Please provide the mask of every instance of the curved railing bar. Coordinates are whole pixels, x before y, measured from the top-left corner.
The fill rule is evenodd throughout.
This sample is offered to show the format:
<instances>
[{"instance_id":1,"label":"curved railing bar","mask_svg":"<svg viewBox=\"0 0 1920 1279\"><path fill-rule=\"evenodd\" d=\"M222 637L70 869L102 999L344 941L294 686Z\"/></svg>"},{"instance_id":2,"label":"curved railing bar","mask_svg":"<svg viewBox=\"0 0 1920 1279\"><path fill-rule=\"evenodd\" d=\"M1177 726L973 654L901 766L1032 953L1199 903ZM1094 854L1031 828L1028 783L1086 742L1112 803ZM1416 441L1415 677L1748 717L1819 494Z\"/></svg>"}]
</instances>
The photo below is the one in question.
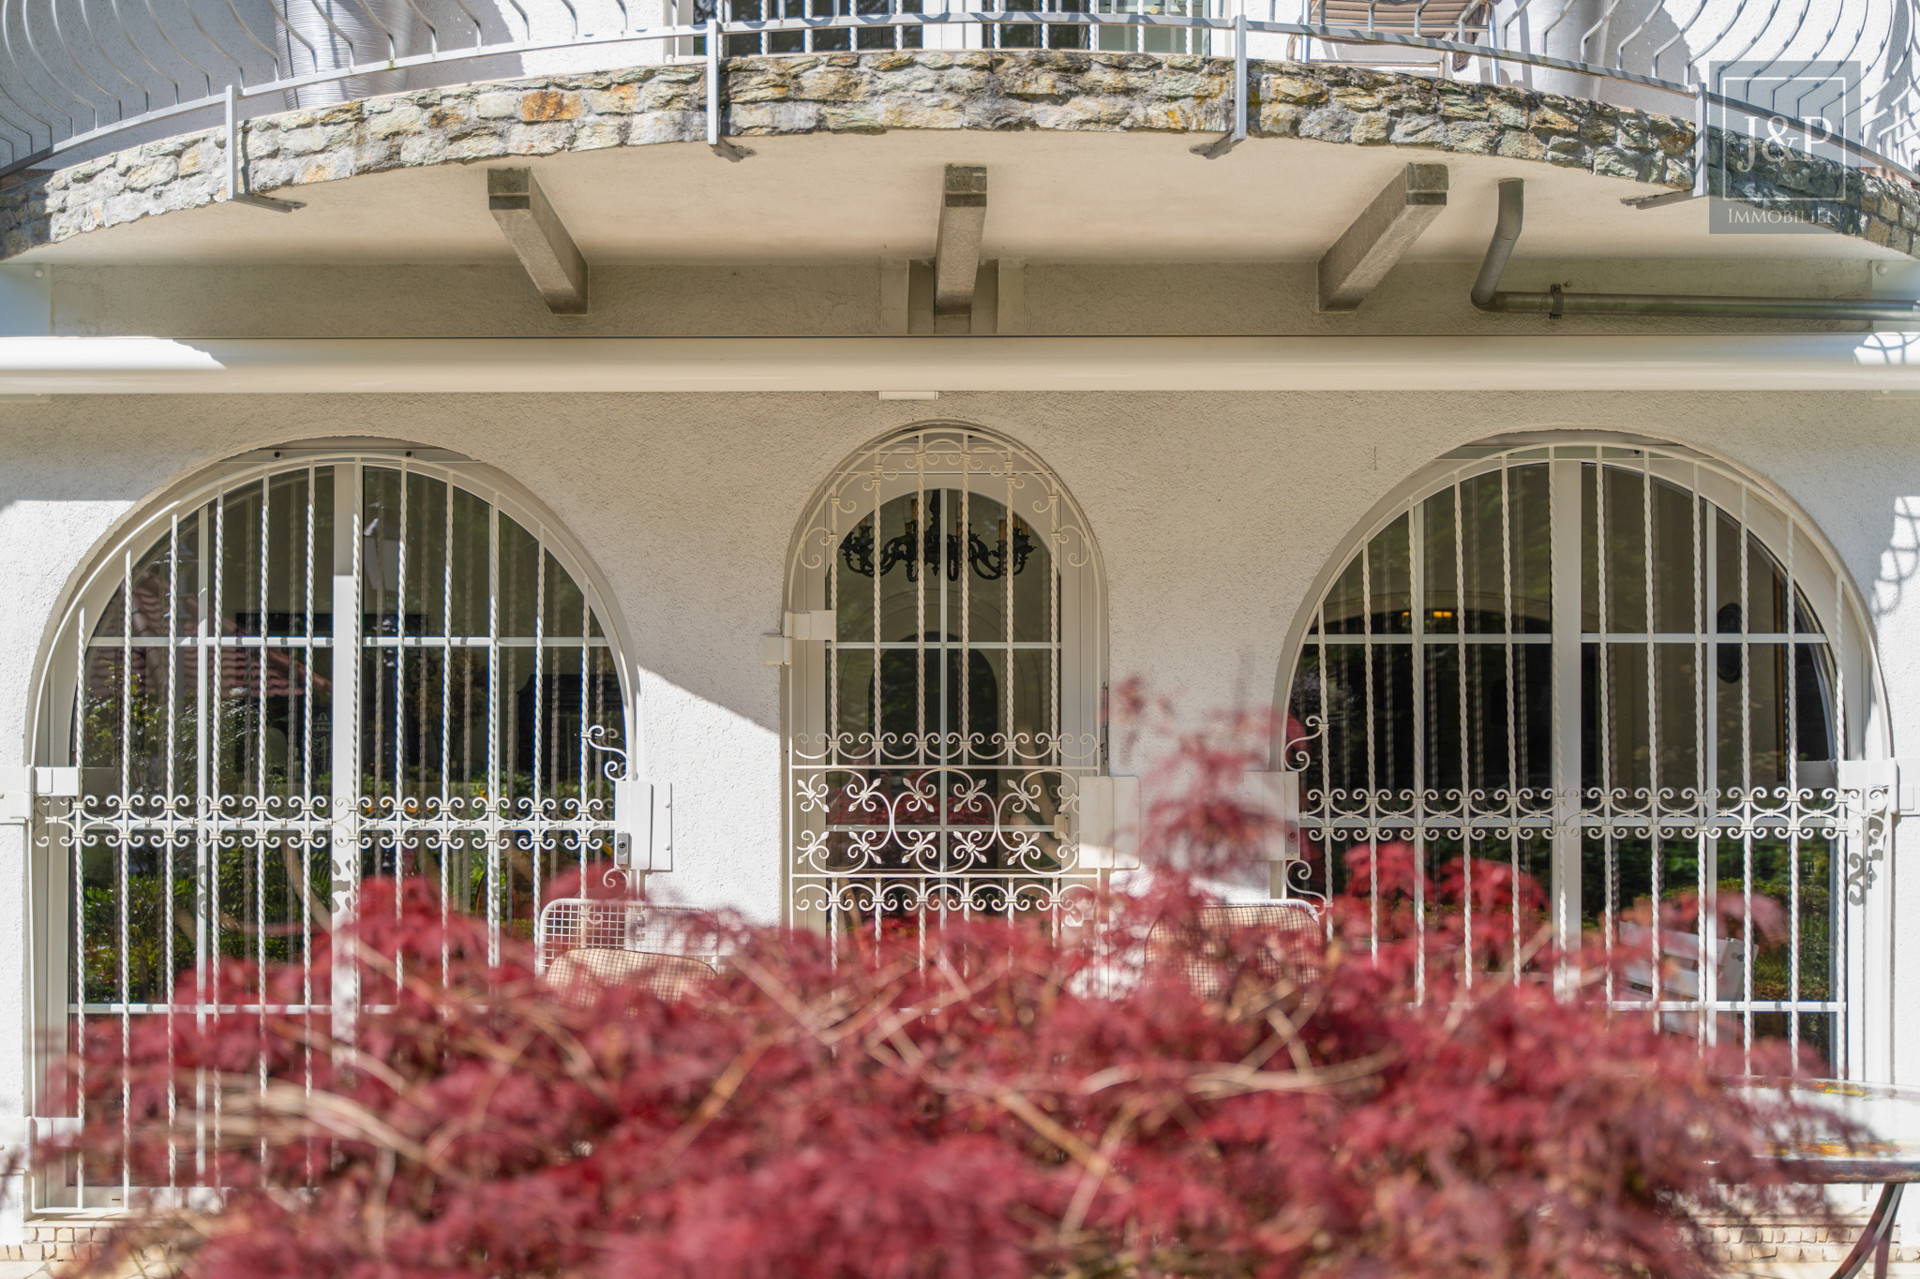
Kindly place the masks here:
<instances>
[{"instance_id":1,"label":"curved railing bar","mask_svg":"<svg viewBox=\"0 0 1920 1279\"><path fill-rule=\"evenodd\" d=\"M1869 125L1876 125L1885 118L1899 112L1895 136L1911 136L1920 130L1920 114L1901 112L1898 104L1889 102L1862 123ZM1900 60L1888 74L1887 79L1889 84L1897 83L1902 76L1912 76L1915 63L1916 49L1911 42L1903 51Z\"/></svg>"},{"instance_id":2,"label":"curved railing bar","mask_svg":"<svg viewBox=\"0 0 1920 1279\"><path fill-rule=\"evenodd\" d=\"M1756 77L1765 77L1780 65L1794 41L1805 27L1807 16L1811 6L1803 4L1799 8L1799 15L1793 30L1781 43L1779 49L1762 63ZM1838 0L1830 6L1836 14L1844 10L1846 0ZM1756 35L1753 41L1748 45L1749 50L1759 42L1760 36ZM1801 99L1796 99L1796 108L1800 103ZM1777 2L1774 10L1778 12Z\"/></svg>"},{"instance_id":3,"label":"curved railing bar","mask_svg":"<svg viewBox=\"0 0 1920 1279\"><path fill-rule=\"evenodd\" d=\"M337 24L319 0L307 0L309 5L325 24L344 44L348 51L350 64L357 64L360 55L357 47L351 37ZM335 69L328 69L326 80L344 78ZM383 64L377 69L387 69ZM316 56L316 69L318 65Z\"/></svg>"},{"instance_id":4,"label":"curved railing bar","mask_svg":"<svg viewBox=\"0 0 1920 1279\"><path fill-rule=\"evenodd\" d=\"M1833 60L1857 62L1863 66L1876 66L1893 34L1891 21L1882 31L1880 47L1872 54L1864 58L1859 56L1862 43L1867 39L1868 31L1865 25L1853 29L1853 41L1846 51ZM1839 29L1842 10L1841 6L1835 6L1834 24L1829 30L1826 39L1831 40Z\"/></svg>"},{"instance_id":5,"label":"curved railing bar","mask_svg":"<svg viewBox=\"0 0 1920 1279\"><path fill-rule=\"evenodd\" d=\"M1487 59L1494 63L1560 71L1692 98L1696 86L1616 65L1502 47L1497 44L1307 22L1245 20L1246 31L1257 34L1298 37L1328 44L1353 44ZM1232 32L1236 19L1177 15L944 10L939 12L854 14L723 23L726 33L743 35L847 29L918 28L949 26L998 26L1013 22L1031 26L1164 28L1174 30ZM245 85L243 97L256 98L370 74L542 51L638 41L672 41L705 35L704 26L631 27L593 35L577 34L578 10L566 5L576 24L575 34L451 49L437 47L426 53L364 62L347 34L316 3L316 10L354 55L349 64L296 75L274 57L275 80ZM0 167L0 177L48 157L99 141L115 133L221 105L224 95L213 93L211 73L183 53L161 27L161 38L208 81L208 96L155 109L105 125L94 128L55 140L53 124L22 105L23 113L49 131L49 146L43 151ZM1857 160L1910 176L1910 169L1863 138L1835 137L1834 145ZM1779 113L1709 87L1703 94L1709 102L1737 110L1771 115ZM0 39L17 68L8 24L0 19ZM484 27L462 3L461 8L475 28L477 41L484 41ZM517 0L507 0L530 33L531 21ZM31 76L22 76L22 85L40 96ZM276 17L291 31L290 17L275 9ZM0 18L12 7L12 0L0 0ZM1806 122L1794 117L1787 124L1804 130ZM1656 53L1652 66L1671 44L1671 40ZM392 49L392 31L382 23ZM1704 13L1704 2L1689 23ZM1519 9L1504 25L1509 30Z\"/></svg>"},{"instance_id":6,"label":"curved railing bar","mask_svg":"<svg viewBox=\"0 0 1920 1279\"><path fill-rule=\"evenodd\" d=\"M436 53L440 50L439 32L437 26L419 7L415 0L403 0L415 17L426 29L429 37L429 52Z\"/></svg>"},{"instance_id":7,"label":"curved railing bar","mask_svg":"<svg viewBox=\"0 0 1920 1279\"><path fill-rule=\"evenodd\" d=\"M251 27L239 13L233 0L225 0L226 6L234 21L246 38L265 54L273 68L273 77L278 78L281 73L281 59L275 51L260 40ZM271 2L267 8L272 9Z\"/></svg>"},{"instance_id":8,"label":"curved railing bar","mask_svg":"<svg viewBox=\"0 0 1920 1279\"><path fill-rule=\"evenodd\" d=\"M1740 17L1740 7L1734 4L1731 8L1731 15L1714 36L1699 46L1706 49L1716 49L1732 30ZM1690 56L1688 64L1697 82L1705 82L1707 77L1704 71L1696 66Z\"/></svg>"},{"instance_id":9,"label":"curved railing bar","mask_svg":"<svg viewBox=\"0 0 1920 1279\"><path fill-rule=\"evenodd\" d=\"M74 54L60 19L58 0L48 5L55 38L60 50L85 80L114 104L117 118L124 119L127 114L127 101L92 75ZM105 62L118 73L119 69L95 37L93 42ZM76 0L89 35L93 36L90 20L86 14L85 0ZM101 107L97 104L94 108L96 121L100 118Z\"/></svg>"},{"instance_id":10,"label":"curved railing bar","mask_svg":"<svg viewBox=\"0 0 1920 1279\"><path fill-rule=\"evenodd\" d=\"M34 144L31 134L23 131L20 127L6 122L0 118L0 142L4 142L6 153L9 159L19 154L19 149L12 140L12 135L17 134L25 138L26 145L30 147Z\"/></svg>"},{"instance_id":11,"label":"curved railing bar","mask_svg":"<svg viewBox=\"0 0 1920 1279\"><path fill-rule=\"evenodd\" d=\"M1550 23L1541 30L1538 37L1543 49L1554 31L1573 14L1574 6L1570 4L1566 4Z\"/></svg>"},{"instance_id":12,"label":"curved railing bar","mask_svg":"<svg viewBox=\"0 0 1920 1279\"><path fill-rule=\"evenodd\" d=\"M299 42L308 51L310 63L317 68L321 64L316 46L291 24L286 7L292 0L268 0L267 7L279 29L292 39ZM297 61L289 44L286 62L288 73L297 70ZM276 54L275 65L277 72L281 64Z\"/></svg>"},{"instance_id":13,"label":"curved railing bar","mask_svg":"<svg viewBox=\"0 0 1920 1279\"><path fill-rule=\"evenodd\" d=\"M142 43L134 38L126 23L121 7L121 0L110 0L116 23L125 39L138 57L159 76L171 83L174 90L174 101L179 102L181 95L181 87L178 80L148 57ZM153 109L152 95L149 90L147 107L149 111Z\"/></svg>"},{"instance_id":14,"label":"curved railing bar","mask_svg":"<svg viewBox=\"0 0 1920 1279\"><path fill-rule=\"evenodd\" d=\"M390 61L399 55L398 38L396 34L376 12L368 0L354 0L360 10L374 27L385 37L387 44L388 60Z\"/></svg>"},{"instance_id":15,"label":"curved railing bar","mask_svg":"<svg viewBox=\"0 0 1920 1279\"><path fill-rule=\"evenodd\" d=\"M1757 76L1764 77L1787 58L1787 53L1804 29L1811 6L1801 5L1793 30L1782 40L1779 50L1760 67ZM1829 44L1837 31L1846 6L1843 0L1830 6L1834 22L1820 42L1822 56L1827 53ZM1810 119L1814 116L1805 109L1806 97L1819 86L1810 84L1794 100L1794 119ZM1847 54L1836 58L1818 58L1842 63L1848 60ZM1860 41L1857 35L1852 49L1857 50ZM1844 87L1838 96L1844 100L1845 93Z\"/></svg>"},{"instance_id":16,"label":"curved railing bar","mask_svg":"<svg viewBox=\"0 0 1920 1279\"><path fill-rule=\"evenodd\" d=\"M30 126L21 124L0 115L0 127L4 127L8 134L17 134L24 139L24 144L30 153L35 146L35 137ZM0 93L7 101L20 108L21 112L30 119L38 120L7 88L3 80L0 80ZM14 146L9 136L6 145L10 164L21 154L19 148Z\"/></svg>"},{"instance_id":17,"label":"curved railing bar","mask_svg":"<svg viewBox=\"0 0 1920 1279\"><path fill-rule=\"evenodd\" d=\"M21 85L31 88L30 83L12 47L10 14L13 0L0 0L0 48L3 48L9 65L22 72L20 79ZM52 121L41 117L6 90L4 80L0 80L0 92L6 92L9 100L14 102L29 118L47 128L50 148L54 145L54 126Z\"/></svg>"},{"instance_id":18,"label":"curved railing bar","mask_svg":"<svg viewBox=\"0 0 1920 1279\"><path fill-rule=\"evenodd\" d=\"M53 152L57 135L56 118L63 118L70 133L77 127L72 115L40 89L15 49L12 37L11 6L7 0L0 0L0 46L4 46L9 64L18 74L17 83L22 92L30 96L48 115L43 117L23 105L29 117L46 127L49 146L21 160L15 160L13 164L30 163Z\"/></svg>"},{"instance_id":19,"label":"curved railing bar","mask_svg":"<svg viewBox=\"0 0 1920 1279\"><path fill-rule=\"evenodd\" d=\"M1512 42L1512 29L1515 24L1521 22L1533 0L1518 0L1512 11L1501 25L1500 30L1502 44L1511 46ZM1708 0L1701 0L1703 6Z\"/></svg>"},{"instance_id":20,"label":"curved railing bar","mask_svg":"<svg viewBox=\"0 0 1920 1279\"><path fill-rule=\"evenodd\" d=\"M30 54L46 74L53 87L93 114L96 127L100 125L99 110L97 105L75 93L55 74L39 48L31 20L31 3L23 3L21 7L22 31ZM72 123L71 113L64 112Z\"/></svg>"},{"instance_id":21,"label":"curved railing bar","mask_svg":"<svg viewBox=\"0 0 1920 1279\"><path fill-rule=\"evenodd\" d=\"M183 62L202 75L209 98L213 96L213 79L209 70L184 52L174 41L164 25L153 11L153 0L142 0L151 21L164 42Z\"/></svg>"},{"instance_id":22,"label":"curved railing bar","mask_svg":"<svg viewBox=\"0 0 1920 1279\"><path fill-rule=\"evenodd\" d=\"M1704 16L1709 0L1700 0L1699 5L1684 24L1677 24L1677 30L1667 41L1656 48L1651 55L1649 64L1653 74L1658 75L1660 60L1676 44L1686 39L1694 24ZM1690 56L1687 61L1683 62L1682 73L1683 79L1691 61ZM1660 12L1656 6L1655 12ZM1622 51L1624 56L1624 45Z\"/></svg>"},{"instance_id":23,"label":"curved railing bar","mask_svg":"<svg viewBox=\"0 0 1920 1279\"><path fill-rule=\"evenodd\" d=\"M197 5L189 4L187 6L190 21L203 39L222 57L233 66L236 74L236 83L244 86L247 82L246 66L234 53L219 42L207 31L201 21Z\"/></svg>"},{"instance_id":24,"label":"curved railing bar","mask_svg":"<svg viewBox=\"0 0 1920 1279\"><path fill-rule=\"evenodd\" d=\"M1898 110L1904 121L1911 123L1914 118L1912 111L1904 110L1888 95L1899 93L1897 86L1912 75L1916 38L1912 7L1896 5L1893 19L1889 22L1878 47L1870 54L1860 60L1863 65L1881 66L1883 59L1891 57L1892 63L1882 72L1881 85L1874 101L1884 104L1870 114L1866 103L1863 99L1861 129L1863 137L1878 137L1884 133L1881 122ZM1906 39L1900 43L1897 53L1892 53L1896 36L1895 29L1903 12L1906 19ZM1912 93L1914 86L1909 85L1907 92Z\"/></svg>"},{"instance_id":25,"label":"curved railing bar","mask_svg":"<svg viewBox=\"0 0 1920 1279\"><path fill-rule=\"evenodd\" d=\"M81 21L86 27L86 36L113 70L113 74L130 84L148 106L154 106L154 90L127 74L127 70L108 51L108 47L94 28L94 16L86 6L86 0L76 0L81 8ZM117 94L113 94L121 104L121 115L127 114L127 102ZM74 58L70 51L66 58ZM116 18L120 10L115 10Z\"/></svg>"},{"instance_id":26,"label":"curved railing bar","mask_svg":"<svg viewBox=\"0 0 1920 1279\"><path fill-rule=\"evenodd\" d=\"M452 1L473 27L476 47L480 47L484 44L485 34L484 27L479 18L468 8L467 0L454 0Z\"/></svg>"},{"instance_id":27,"label":"curved railing bar","mask_svg":"<svg viewBox=\"0 0 1920 1279\"><path fill-rule=\"evenodd\" d=\"M1913 32L1909 21L1908 37L1893 60L1893 65L1883 71L1880 90L1874 101L1884 104L1870 114L1866 101L1862 101L1861 133L1863 137L1871 138L1882 135L1881 122L1898 108L1887 96L1908 72L1914 52ZM1878 48L1867 58L1859 60L1865 65L1880 66L1883 58L1887 57L1895 39L1894 23L1890 22ZM1901 112L1909 122L1913 117L1912 112Z\"/></svg>"},{"instance_id":28,"label":"curved railing bar","mask_svg":"<svg viewBox=\"0 0 1920 1279\"><path fill-rule=\"evenodd\" d=\"M1647 15L1642 22L1624 37L1617 46L1618 56L1624 60L1627 48L1647 31L1656 16L1667 16L1664 7L1658 4L1648 5ZM1675 39L1682 38L1686 31L1704 8L1706 0L1701 0L1700 6L1684 25L1677 22ZM1657 75L1657 55L1653 64L1653 70Z\"/></svg>"},{"instance_id":29,"label":"curved railing bar","mask_svg":"<svg viewBox=\"0 0 1920 1279\"><path fill-rule=\"evenodd\" d=\"M1764 23L1749 37L1745 46L1738 53L1714 59L1722 64L1744 62L1753 56L1753 51L1767 32L1767 25ZM1733 9L1736 22L1742 11L1741 6L1735 5ZM1778 10L1778 5L1776 0L1769 14ZM1709 48L1717 48L1719 41L1715 41ZM1728 29L1732 29L1731 22Z\"/></svg>"},{"instance_id":30,"label":"curved railing bar","mask_svg":"<svg viewBox=\"0 0 1920 1279\"><path fill-rule=\"evenodd\" d=\"M505 0L521 18L525 39L532 40L531 19L525 8L516 0Z\"/></svg>"},{"instance_id":31,"label":"curved railing bar","mask_svg":"<svg viewBox=\"0 0 1920 1279\"><path fill-rule=\"evenodd\" d=\"M1598 17L1592 26L1582 33L1579 47L1583 60L1593 60L1587 57L1588 42L1596 34L1607 28L1623 0L1612 0ZM1606 40L1603 34L1600 45L1600 54L1604 57L1606 50Z\"/></svg>"}]
</instances>

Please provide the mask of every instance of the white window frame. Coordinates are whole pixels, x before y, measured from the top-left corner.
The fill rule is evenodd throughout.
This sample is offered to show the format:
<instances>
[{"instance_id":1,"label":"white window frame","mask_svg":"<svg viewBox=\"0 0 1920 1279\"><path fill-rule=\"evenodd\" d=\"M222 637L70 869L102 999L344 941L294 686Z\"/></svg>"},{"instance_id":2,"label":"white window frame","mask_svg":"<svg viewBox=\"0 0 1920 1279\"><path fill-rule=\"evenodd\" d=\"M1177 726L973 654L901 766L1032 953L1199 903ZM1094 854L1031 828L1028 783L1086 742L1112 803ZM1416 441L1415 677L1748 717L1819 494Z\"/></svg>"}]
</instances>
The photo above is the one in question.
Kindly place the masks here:
<instances>
[{"instance_id":1,"label":"white window frame","mask_svg":"<svg viewBox=\"0 0 1920 1279\"><path fill-rule=\"evenodd\" d=\"M1115 852L1114 814L1095 810L1114 791L1111 787L1084 788L1084 781L1108 774L1106 725L1106 599L1104 570L1086 518L1053 470L1013 439L973 424L935 421L908 427L871 442L838 464L807 507L789 554L785 605L788 618L809 617L829 607L828 578L847 532L897 498L936 490L961 490L997 501L1024 521L1048 550L1056 581L1057 615L1053 623L1058 748L1031 757L1033 770L1059 773L1062 800L1056 828L1060 872L1033 875L1019 902L1019 913L1039 912L1062 926L1076 918L1093 888L1130 859L1126 846ZM858 927L869 913L877 929L876 883L889 875L832 875L817 856L826 835L827 774L835 768L829 680L839 642L826 631L795 637L790 626L787 642L791 658L783 673L785 857L782 901L789 922L814 929ZM965 874L934 871L883 909L904 909L926 927L953 912L952 902L969 902ZM1023 836L996 830L995 840L1007 852ZM1092 828L1106 844L1084 838ZM1136 820L1125 833L1138 839Z\"/></svg>"},{"instance_id":2,"label":"white window frame","mask_svg":"<svg viewBox=\"0 0 1920 1279\"><path fill-rule=\"evenodd\" d=\"M153 546L208 511L228 493L303 472L333 471L332 623L312 636L313 647L362 654L369 648L451 650L478 637L416 636L366 637L361 580L366 468L384 469L419 476L463 490L489 507L487 679L490 704L498 706L501 644L498 570L501 517L512 519L539 548L534 599L543 599L548 555L577 585L601 635L545 638L543 608L535 608L535 698L541 696L541 656L551 647L603 650L620 686L617 705L604 708L621 727L624 748L608 749L582 725L581 766L611 779L631 777L642 762L634 673L627 665L625 627L607 584L555 515L509 479L454 452L382 441L346 439L258 450L207 469L126 517L67 590L31 693L29 755L42 777L73 769L71 723L89 653L103 645L91 633L133 568ZM437 809L369 811L362 805L360 661L333 663L332 721L326 736L313 733L314 771L327 767L331 788L270 819L256 814L252 824L331 851L333 918L350 918L356 903L364 838L403 835L414 841L458 834L485 840L489 884L499 878L499 853L508 839L532 840L537 849L613 844L635 815L614 813L614 802L541 799L536 762L534 803L523 813L478 818ZM143 1015L215 1017L243 1011L220 1007L116 1002L98 1007L72 1000L74 849L82 801L63 796L38 799L30 831L28 875L33 944L28 955L32 1026L29 1076L44 1080L43 1046L58 1042L72 1018L128 1020ZM205 774L208 690L218 653L247 644L245 637L208 637L212 611L202 582L196 634L139 642L200 653L200 711L185 731L201 730L195 765ZM123 1175L108 1185L54 1186L46 1176L33 1179L34 1208L84 1210L128 1205L154 1188L131 1185ZM247 815L211 815L204 803L182 822L199 846L245 834ZM330 1018L336 1036L350 1037L357 996L336 955L333 1003L302 1010ZM503 933L496 892L488 890L488 920L495 947ZM501 722L490 724L489 772L498 778ZM197 951L207 951L205 900L196 905ZM36 1089L31 1111L45 1115L51 1102ZM215 562L203 526L199 562ZM207 895L205 866L196 869L200 897ZM644 853L629 877L637 880L648 869ZM536 884L530 920L543 904ZM102 814L94 813L87 825L102 830Z\"/></svg>"},{"instance_id":3,"label":"white window frame","mask_svg":"<svg viewBox=\"0 0 1920 1279\"><path fill-rule=\"evenodd\" d=\"M1581 765L1581 647L1610 637L1584 631L1582 623L1582 468L1594 463L1625 467L1690 491L1732 517L1785 565L1789 593L1803 593L1823 628L1835 669L1834 729L1840 776L1806 780L1779 812L1835 827L1837 960L1828 1007L1801 1000L1802 1011L1830 1011L1840 1019L1836 1070L1849 1077L1868 1077L1889 1038L1889 1027L1869 1022L1885 999L1891 972L1892 878L1882 864L1891 851L1892 796L1854 761L1891 761L1891 736L1869 615L1855 585L1811 519L1759 478L1690 448L1613 433L1564 431L1508 436L1453 451L1394 489L1328 558L1293 622L1275 688L1274 768L1299 775L1307 765L1299 751L1288 757L1286 723L1296 677L1310 650L1327 638L1312 631L1337 580L1375 537L1427 499L1500 467L1546 463L1551 503L1552 661L1554 810L1545 830L1522 837L1551 840L1550 911L1559 939L1577 938L1582 911L1580 878L1583 838L1598 830L1626 832L1628 825L1583 809ZM1365 838L1375 843L1459 829L1462 798L1416 800L1414 819L1376 812ZM1757 1000L1717 1000L1710 964L1700 975L1705 1001L1740 1018L1749 1044ZM1691 637L1703 654L1727 641L1718 631ZM1301 793L1302 829L1313 826L1314 798ZM1699 1018L1702 1039L1716 1037L1716 1022Z\"/></svg>"}]
</instances>

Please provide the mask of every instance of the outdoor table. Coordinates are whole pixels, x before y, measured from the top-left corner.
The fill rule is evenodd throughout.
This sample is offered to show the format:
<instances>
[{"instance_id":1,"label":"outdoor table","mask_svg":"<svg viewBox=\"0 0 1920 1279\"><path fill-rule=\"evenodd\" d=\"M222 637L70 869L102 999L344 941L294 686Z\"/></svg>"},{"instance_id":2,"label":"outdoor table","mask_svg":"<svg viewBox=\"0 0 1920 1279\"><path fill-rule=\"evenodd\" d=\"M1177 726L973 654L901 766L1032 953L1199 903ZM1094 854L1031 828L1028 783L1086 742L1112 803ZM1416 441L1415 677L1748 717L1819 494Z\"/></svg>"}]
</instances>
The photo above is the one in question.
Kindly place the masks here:
<instances>
[{"instance_id":1,"label":"outdoor table","mask_svg":"<svg viewBox=\"0 0 1920 1279\"><path fill-rule=\"evenodd\" d=\"M1778 1162L1801 1184L1836 1185L1880 1185L1882 1189L1858 1240L1834 1274L1833 1279L1854 1279L1872 1257L1874 1279L1886 1278L1890 1259L1892 1230L1906 1185L1920 1180L1920 1090L1838 1081L1811 1081L1795 1085L1794 1092L1840 1114L1872 1134L1868 1139L1851 1145L1785 1152Z\"/></svg>"}]
</instances>

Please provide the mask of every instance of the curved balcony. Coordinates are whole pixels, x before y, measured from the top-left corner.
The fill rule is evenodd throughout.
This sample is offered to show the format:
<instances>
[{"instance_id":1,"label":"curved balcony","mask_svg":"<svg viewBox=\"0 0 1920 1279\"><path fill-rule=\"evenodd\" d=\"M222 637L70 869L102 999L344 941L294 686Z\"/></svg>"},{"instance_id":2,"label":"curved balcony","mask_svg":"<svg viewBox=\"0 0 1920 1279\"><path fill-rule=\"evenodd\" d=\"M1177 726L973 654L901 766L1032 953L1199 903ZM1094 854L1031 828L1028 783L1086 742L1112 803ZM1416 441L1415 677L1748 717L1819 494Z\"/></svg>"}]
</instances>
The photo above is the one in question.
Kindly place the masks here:
<instances>
[{"instance_id":1,"label":"curved balcony","mask_svg":"<svg viewBox=\"0 0 1920 1279\"><path fill-rule=\"evenodd\" d=\"M1246 134L1247 59L1354 64L1480 84L1512 86L1720 123L1775 147L1796 148L1913 182L1920 151L1914 0L1033 0L969 9L948 0L16 0L0 6L0 176L53 162L64 165L141 141L239 119L383 94L487 80L740 56L879 50L1057 49L1235 58L1240 69L1232 133ZM719 132L719 77L708 77L711 132Z\"/></svg>"}]
</instances>

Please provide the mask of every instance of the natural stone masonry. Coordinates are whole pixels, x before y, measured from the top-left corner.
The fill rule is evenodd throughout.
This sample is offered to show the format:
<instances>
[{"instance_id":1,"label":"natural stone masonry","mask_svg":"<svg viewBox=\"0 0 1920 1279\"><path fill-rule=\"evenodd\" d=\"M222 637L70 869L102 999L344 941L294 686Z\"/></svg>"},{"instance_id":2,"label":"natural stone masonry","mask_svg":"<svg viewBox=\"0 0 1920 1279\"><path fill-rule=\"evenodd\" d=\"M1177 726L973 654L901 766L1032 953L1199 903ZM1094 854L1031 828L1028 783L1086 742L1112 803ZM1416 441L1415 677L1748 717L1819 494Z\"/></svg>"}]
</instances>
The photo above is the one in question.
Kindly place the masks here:
<instances>
[{"instance_id":1,"label":"natural stone masonry","mask_svg":"<svg viewBox=\"0 0 1920 1279\"><path fill-rule=\"evenodd\" d=\"M31 1220L27 1223L24 1243L0 1245L0 1262L70 1262L93 1246L105 1241L110 1228L105 1221L80 1220L61 1217Z\"/></svg>"},{"instance_id":2,"label":"natural stone masonry","mask_svg":"<svg viewBox=\"0 0 1920 1279\"><path fill-rule=\"evenodd\" d=\"M1717 1252L1730 1263L1820 1263L1831 1266L1846 1256L1858 1235L1863 1219L1839 1226L1782 1221L1768 1226L1713 1225L1711 1233ZM70 1262L91 1247L105 1242L109 1228L107 1221L48 1218L28 1221L24 1244L0 1245L0 1262ZM1891 1260L1899 1262L1920 1261L1920 1249L1903 1243L1896 1225Z\"/></svg>"},{"instance_id":3,"label":"natural stone masonry","mask_svg":"<svg viewBox=\"0 0 1920 1279\"><path fill-rule=\"evenodd\" d=\"M885 52L738 58L726 63L727 132L737 137L923 130L1221 133L1229 126L1232 64L1227 59L1065 51ZM704 140L705 69L683 64L425 90L257 118L243 131L250 188L264 192L411 167ZM1324 65L1256 61L1250 68L1249 128L1255 136L1484 155L1563 166L1664 187L1686 188L1693 181L1693 124L1684 119L1515 89ZM150 216L212 203L224 193L224 133L218 129L157 141L30 178L0 192L0 256ZM1817 159L1734 152L1726 195L1912 255L1920 223L1920 193L1908 184ZM1723 138L1709 136L1716 186Z\"/></svg>"}]
</instances>

